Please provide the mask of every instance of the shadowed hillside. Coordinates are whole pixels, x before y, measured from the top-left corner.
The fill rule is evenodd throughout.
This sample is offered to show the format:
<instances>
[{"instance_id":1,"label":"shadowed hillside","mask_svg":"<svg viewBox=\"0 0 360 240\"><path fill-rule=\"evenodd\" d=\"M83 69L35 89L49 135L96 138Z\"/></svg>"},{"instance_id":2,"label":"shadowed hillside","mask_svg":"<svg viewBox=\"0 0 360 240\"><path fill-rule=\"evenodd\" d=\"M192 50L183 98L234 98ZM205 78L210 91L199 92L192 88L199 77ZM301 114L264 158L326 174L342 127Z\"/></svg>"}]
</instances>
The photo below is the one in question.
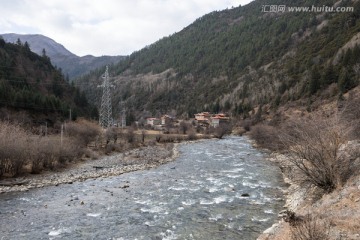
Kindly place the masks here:
<instances>
[{"instance_id":1,"label":"shadowed hillside","mask_svg":"<svg viewBox=\"0 0 360 240\"><path fill-rule=\"evenodd\" d=\"M48 56L39 56L31 51L27 42L23 43L19 42L16 44L7 43L0 38L0 118L5 119L9 119L12 114L21 111L27 112L29 115L26 119L30 124L32 120L41 121L46 120L50 124L68 117L71 109L72 113L72 118L79 116L97 116L97 110L92 105L88 103L86 96L77 88L66 81L62 73L59 69L53 67Z\"/></svg>"}]
</instances>

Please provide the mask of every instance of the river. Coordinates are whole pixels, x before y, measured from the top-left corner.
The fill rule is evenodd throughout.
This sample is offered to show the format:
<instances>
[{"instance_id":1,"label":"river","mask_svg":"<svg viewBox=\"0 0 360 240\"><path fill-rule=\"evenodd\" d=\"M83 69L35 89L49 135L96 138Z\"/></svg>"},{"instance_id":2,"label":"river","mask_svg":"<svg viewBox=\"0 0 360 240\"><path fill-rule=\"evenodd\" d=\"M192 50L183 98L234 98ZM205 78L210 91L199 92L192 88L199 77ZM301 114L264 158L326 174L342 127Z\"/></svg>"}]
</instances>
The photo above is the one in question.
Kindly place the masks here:
<instances>
[{"instance_id":1,"label":"river","mask_svg":"<svg viewBox=\"0 0 360 240\"><path fill-rule=\"evenodd\" d=\"M209 140L179 145L180 157L174 161L154 169L123 174L115 177L94 179L76 183L35 189L25 192L0 194L0 239L113 239L124 240L137 239L202 239L206 240L215 239L254 239L277 220L277 213L284 204L282 191L285 187L279 168L271 162L265 160L265 153L253 148L247 138L237 137L229 137L222 140Z\"/></svg>"}]
</instances>

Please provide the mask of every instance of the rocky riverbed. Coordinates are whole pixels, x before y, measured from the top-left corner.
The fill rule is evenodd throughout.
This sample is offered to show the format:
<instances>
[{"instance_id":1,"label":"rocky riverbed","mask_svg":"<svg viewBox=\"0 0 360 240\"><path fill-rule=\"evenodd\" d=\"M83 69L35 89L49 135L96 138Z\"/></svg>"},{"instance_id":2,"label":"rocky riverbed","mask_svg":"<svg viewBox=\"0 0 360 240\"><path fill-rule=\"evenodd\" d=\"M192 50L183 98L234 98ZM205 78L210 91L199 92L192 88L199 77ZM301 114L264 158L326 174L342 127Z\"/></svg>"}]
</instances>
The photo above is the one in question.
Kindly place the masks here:
<instances>
[{"instance_id":1,"label":"rocky riverbed","mask_svg":"<svg viewBox=\"0 0 360 240\"><path fill-rule=\"evenodd\" d=\"M24 192L12 192L0 194L0 220L2 224L0 235L7 239L120 239L240 239L247 240L254 239L265 229L271 226L284 205L282 191L285 187L280 171L276 165L266 160L267 154L254 148L245 137L231 136L221 140L215 139L178 145L180 155L176 160L148 170L135 171L115 176L97 177L83 181L75 181L71 184L62 184L29 190ZM121 166L125 167L140 164L158 164L159 155L169 160L173 159L165 153L175 148L168 149L151 148L151 150L138 150L112 158L102 165L100 160L89 162L90 166L76 169L82 174L84 169L92 172L107 171L107 166L111 167L122 159ZM148 163L143 159L151 159ZM94 166L101 168L93 170Z\"/></svg>"},{"instance_id":2,"label":"rocky riverbed","mask_svg":"<svg viewBox=\"0 0 360 240\"><path fill-rule=\"evenodd\" d=\"M93 178L97 178L114 176L129 172L148 169L152 168L171 161L178 157L177 144L165 144L143 147L130 150L123 153L119 153L108 156L104 156L96 160L87 160L70 165L60 171L50 171L35 175L30 175L23 177L0 181L0 193L20 191L26 191L33 188L39 188L47 186L55 186L61 184L71 184L77 181L82 181Z\"/></svg>"}]
</instances>

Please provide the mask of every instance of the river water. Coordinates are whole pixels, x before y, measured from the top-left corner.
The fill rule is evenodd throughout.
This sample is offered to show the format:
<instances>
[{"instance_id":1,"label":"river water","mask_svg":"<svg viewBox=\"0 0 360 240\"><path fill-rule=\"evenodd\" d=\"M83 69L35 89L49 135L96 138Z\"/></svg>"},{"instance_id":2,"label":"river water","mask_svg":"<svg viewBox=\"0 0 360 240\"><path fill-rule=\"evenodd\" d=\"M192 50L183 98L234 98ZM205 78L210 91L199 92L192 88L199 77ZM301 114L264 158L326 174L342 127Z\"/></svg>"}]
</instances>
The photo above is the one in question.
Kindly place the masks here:
<instances>
[{"instance_id":1,"label":"river water","mask_svg":"<svg viewBox=\"0 0 360 240\"><path fill-rule=\"evenodd\" d=\"M246 138L236 137L229 137L222 140L209 140L179 145L180 156L177 160L154 169L129 173L118 176L31 190L27 192L0 194L0 239L117 239L121 240L136 239L241 239L255 239L264 230L272 225L283 205L282 190L285 186L280 172L277 166L264 159L265 154L253 148ZM248 193L248 197L242 195Z\"/></svg>"}]
</instances>

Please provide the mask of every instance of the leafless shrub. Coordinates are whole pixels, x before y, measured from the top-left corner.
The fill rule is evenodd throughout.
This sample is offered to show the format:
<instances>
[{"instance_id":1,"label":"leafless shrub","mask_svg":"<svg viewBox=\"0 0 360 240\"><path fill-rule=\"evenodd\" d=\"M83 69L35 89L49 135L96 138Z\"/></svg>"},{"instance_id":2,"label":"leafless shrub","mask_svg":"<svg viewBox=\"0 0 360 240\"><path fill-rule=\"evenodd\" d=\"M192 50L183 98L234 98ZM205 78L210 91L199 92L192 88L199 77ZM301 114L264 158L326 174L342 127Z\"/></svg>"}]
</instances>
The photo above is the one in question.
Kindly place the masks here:
<instances>
[{"instance_id":1,"label":"leafless shrub","mask_svg":"<svg viewBox=\"0 0 360 240\"><path fill-rule=\"evenodd\" d=\"M222 139L224 135L229 134L231 133L232 129L232 127L230 123L225 123L221 124L214 129L214 136L217 138Z\"/></svg>"},{"instance_id":2,"label":"leafless shrub","mask_svg":"<svg viewBox=\"0 0 360 240\"><path fill-rule=\"evenodd\" d=\"M173 143L175 140L176 139L172 136L163 135L163 136L160 141L160 142L165 143Z\"/></svg>"},{"instance_id":3,"label":"leafless shrub","mask_svg":"<svg viewBox=\"0 0 360 240\"><path fill-rule=\"evenodd\" d=\"M296 215L296 213L290 210L286 210L284 213L283 218L285 222L289 223L290 226L296 226L300 224L304 221L304 217L302 216Z\"/></svg>"},{"instance_id":4,"label":"leafless shrub","mask_svg":"<svg viewBox=\"0 0 360 240\"><path fill-rule=\"evenodd\" d=\"M106 144L108 144L112 139L115 145L115 142L116 144L118 138L118 134L116 129L115 127L111 127L107 129L105 133L106 140Z\"/></svg>"},{"instance_id":5,"label":"leafless shrub","mask_svg":"<svg viewBox=\"0 0 360 240\"><path fill-rule=\"evenodd\" d=\"M32 173L40 173L44 169L55 169L59 164L63 165L76 159L80 157L83 151L82 150L74 139L70 138L64 138L62 144L61 141L60 136L53 136L49 137L43 137L37 138L33 143L31 154L32 169Z\"/></svg>"},{"instance_id":6,"label":"leafless shrub","mask_svg":"<svg viewBox=\"0 0 360 240\"><path fill-rule=\"evenodd\" d=\"M146 132L147 131L143 130L141 132L141 138L143 144L145 141L146 136Z\"/></svg>"},{"instance_id":7,"label":"leafless shrub","mask_svg":"<svg viewBox=\"0 0 360 240\"><path fill-rule=\"evenodd\" d=\"M84 119L80 119L75 122L71 122L67 124L66 125L66 134L77 139L79 143L83 145L83 146L87 146L90 142L95 140L97 136L99 136L101 132L101 128L95 123Z\"/></svg>"},{"instance_id":8,"label":"leafless shrub","mask_svg":"<svg viewBox=\"0 0 360 240\"><path fill-rule=\"evenodd\" d=\"M192 128L191 124L188 123L184 121L182 121L179 125L179 129L182 134L186 134L188 130Z\"/></svg>"},{"instance_id":9,"label":"leafless shrub","mask_svg":"<svg viewBox=\"0 0 360 240\"><path fill-rule=\"evenodd\" d=\"M273 151L277 151L282 150L284 145L280 139L279 135L279 131L275 128L271 126L263 124L259 124L252 127L250 133L250 137L255 140L259 147L266 148Z\"/></svg>"},{"instance_id":10,"label":"leafless shrub","mask_svg":"<svg viewBox=\"0 0 360 240\"><path fill-rule=\"evenodd\" d=\"M134 143L135 141L135 137L134 128L131 127L127 129L126 138L128 143Z\"/></svg>"},{"instance_id":11,"label":"leafless shrub","mask_svg":"<svg viewBox=\"0 0 360 240\"><path fill-rule=\"evenodd\" d=\"M64 138L62 144L59 136L43 137L31 134L18 125L13 125L8 123L0 122L0 176L6 175L13 176L20 174L24 170L34 173L40 173L44 168L51 169L56 167L58 163L62 164L68 161L72 161L81 155L81 149L77 143L71 138ZM30 166L30 169L23 169L25 165Z\"/></svg>"},{"instance_id":12,"label":"leafless shrub","mask_svg":"<svg viewBox=\"0 0 360 240\"><path fill-rule=\"evenodd\" d=\"M156 141L155 140L151 140L147 142L147 145L150 146L155 146L156 145Z\"/></svg>"},{"instance_id":13,"label":"leafless shrub","mask_svg":"<svg viewBox=\"0 0 360 240\"><path fill-rule=\"evenodd\" d=\"M225 134L225 130L221 127L220 126L216 128L215 128L214 132L214 136L217 138L222 139Z\"/></svg>"},{"instance_id":14,"label":"leafless shrub","mask_svg":"<svg viewBox=\"0 0 360 240\"><path fill-rule=\"evenodd\" d=\"M205 134L210 135L214 133L215 129L213 126L210 126L206 128L205 133Z\"/></svg>"},{"instance_id":15,"label":"leafless shrub","mask_svg":"<svg viewBox=\"0 0 360 240\"><path fill-rule=\"evenodd\" d=\"M196 132L193 130L189 131L188 130L187 136L188 140L196 140L197 139Z\"/></svg>"},{"instance_id":16,"label":"leafless shrub","mask_svg":"<svg viewBox=\"0 0 360 240\"><path fill-rule=\"evenodd\" d=\"M110 143L106 145L105 148L105 154L108 154L114 151L115 151L115 144L111 143Z\"/></svg>"},{"instance_id":17,"label":"leafless shrub","mask_svg":"<svg viewBox=\"0 0 360 240\"><path fill-rule=\"evenodd\" d=\"M60 149L58 161L62 163L69 162L71 162L81 157L84 153L85 149L78 145L76 140L69 138L64 138L61 146ZM54 140L53 143L54 144L58 143L59 141L60 140ZM58 136L57 136L57 139L61 138Z\"/></svg>"},{"instance_id":18,"label":"leafless shrub","mask_svg":"<svg viewBox=\"0 0 360 240\"><path fill-rule=\"evenodd\" d=\"M54 169L60 157L60 139L54 143L54 139L47 137L40 137L35 140L37 144L34 144L31 154L32 167L31 172L34 173L39 173L45 168Z\"/></svg>"},{"instance_id":19,"label":"leafless shrub","mask_svg":"<svg viewBox=\"0 0 360 240\"><path fill-rule=\"evenodd\" d=\"M155 138L156 142L160 143L158 142L160 142L162 137L164 136L162 135L158 134L160 135L156 135Z\"/></svg>"},{"instance_id":20,"label":"leafless shrub","mask_svg":"<svg viewBox=\"0 0 360 240\"><path fill-rule=\"evenodd\" d=\"M248 132L249 131L251 130L251 126L253 125L251 120L250 119L246 119L240 122L240 126L244 128L244 130Z\"/></svg>"},{"instance_id":21,"label":"leafless shrub","mask_svg":"<svg viewBox=\"0 0 360 240\"><path fill-rule=\"evenodd\" d=\"M196 125L195 129L196 127L196 133L204 133L205 131L204 132L204 127L203 127L200 125Z\"/></svg>"},{"instance_id":22,"label":"leafless shrub","mask_svg":"<svg viewBox=\"0 0 360 240\"><path fill-rule=\"evenodd\" d=\"M21 173L22 168L27 159L29 151L29 147L30 139L27 133L24 129L17 125L12 125L7 122L0 122L0 176L7 174L13 176Z\"/></svg>"},{"instance_id":23,"label":"leafless shrub","mask_svg":"<svg viewBox=\"0 0 360 240\"><path fill-rule=\"evenodd\" d=\"M300 170L301 175L297 179L302 183L306 183L311 185L315 185L326 192L331 192L338 186L343 184L349 177L350 169L350 158L338 149L347 142L348 129L340 122L338 117L334 115L334 117L323 119L321 117L311 120L304 119L291 122L291 127L287 128L288 132L282 132L281 139L288 150L288 159L296 168Z\"/></svg>"},{"instance_id":24,"label":"leafless shrub","mask_svg":"<svg viewBox=\"0 0 360 240\"><path fill-rule=\"evenodd\" d=\"M301 221L297 221L295 224L291 225L291 232L292 240L326 240L330 239L329 234L329 225L325 223L320 221L320 219L309 214L308 215L304 217Z\"/></svg>"},{"instance_id":25,"label":"leafless shrub","mask_svg":"<svg viewBox=\"0 0 360 240\"><path fill-rule=\"evenodd\" d=\"M83 153L86 158L91 158L89 159L95 160L99 158L99 154L97 152L90 149L85 149L84 148Z\"/></svg>"}]
</instances>

